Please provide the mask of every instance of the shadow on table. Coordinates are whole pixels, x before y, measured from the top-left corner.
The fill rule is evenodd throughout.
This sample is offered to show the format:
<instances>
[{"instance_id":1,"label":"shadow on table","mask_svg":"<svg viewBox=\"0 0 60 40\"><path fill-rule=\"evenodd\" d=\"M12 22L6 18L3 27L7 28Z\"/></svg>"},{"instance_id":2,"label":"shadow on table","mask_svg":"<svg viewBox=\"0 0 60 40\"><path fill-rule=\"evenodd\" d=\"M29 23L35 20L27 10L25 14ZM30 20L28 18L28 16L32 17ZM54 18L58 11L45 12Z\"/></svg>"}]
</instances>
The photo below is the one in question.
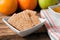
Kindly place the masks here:
<instances>
[{"instance_id":1,"label":"shadow on table","mask_svg":"<svg viewBox=\"0 0 60 40\"><path fill-rule=\"evenodd\" d=\"M22 38L23 37L21 37L17 35L12 35L2 36L1 35L0 40L50 40L50 39L47 33L34 33L32 34L27 36Z\"/></svg>"}]
</instances>

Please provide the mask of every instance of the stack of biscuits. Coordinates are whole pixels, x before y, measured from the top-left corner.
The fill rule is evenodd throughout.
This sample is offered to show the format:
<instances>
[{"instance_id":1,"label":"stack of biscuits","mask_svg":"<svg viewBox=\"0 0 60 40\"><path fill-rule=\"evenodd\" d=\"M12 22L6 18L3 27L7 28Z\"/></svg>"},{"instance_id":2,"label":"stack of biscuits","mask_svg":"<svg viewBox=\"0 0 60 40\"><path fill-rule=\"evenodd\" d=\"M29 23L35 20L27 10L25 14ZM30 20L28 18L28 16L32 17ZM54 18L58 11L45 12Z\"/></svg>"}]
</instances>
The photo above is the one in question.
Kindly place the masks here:
<instances>
[{"instance_id":1,"label":"stack of biscuits","mask_svg":"<svg viewBox=\"0 0 60 40\"><path fill-rule=\"evenodd\" d=\"M15 27L13 28L19 29L17 30L23 31L27 29L29 29L40 23L40 20L39 20L37 15L35 14L38 12L30 10L29 10L25 10L19 13L15 14L13 14L8 20L8 22L13 26Z\"/></svg>"}]
</instances>

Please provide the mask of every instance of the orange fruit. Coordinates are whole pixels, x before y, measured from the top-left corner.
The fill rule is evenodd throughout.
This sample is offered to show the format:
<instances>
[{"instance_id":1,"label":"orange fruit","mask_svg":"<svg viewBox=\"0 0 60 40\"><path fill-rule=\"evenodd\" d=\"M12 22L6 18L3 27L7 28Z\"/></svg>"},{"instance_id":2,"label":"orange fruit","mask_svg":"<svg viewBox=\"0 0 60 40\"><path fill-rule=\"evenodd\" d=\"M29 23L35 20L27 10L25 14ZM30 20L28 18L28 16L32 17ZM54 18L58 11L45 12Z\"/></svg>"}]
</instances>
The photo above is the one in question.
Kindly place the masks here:
<instances>
[{"instance_id":1,"label":"orange fruit","mask_svg":"<svg viewBox=\"0 0 60 40\"><path fill-rule=\"evenodd\" d=\"M0 0L0 13L4 14L5 15L9 15L15 12L17 8L17 0Z\"/></svg>"},{"instance_id":2,"label":"orange fruit","mask_svg":"<svg viewBox=\"0 0 60 40\"><path fill-rule=\"evenodd\" d=\"M22 10L29 9L33 10L34 9L36 8L37 4L37 0L18 0L19 6Z\"/></svg>"}]
</instances>

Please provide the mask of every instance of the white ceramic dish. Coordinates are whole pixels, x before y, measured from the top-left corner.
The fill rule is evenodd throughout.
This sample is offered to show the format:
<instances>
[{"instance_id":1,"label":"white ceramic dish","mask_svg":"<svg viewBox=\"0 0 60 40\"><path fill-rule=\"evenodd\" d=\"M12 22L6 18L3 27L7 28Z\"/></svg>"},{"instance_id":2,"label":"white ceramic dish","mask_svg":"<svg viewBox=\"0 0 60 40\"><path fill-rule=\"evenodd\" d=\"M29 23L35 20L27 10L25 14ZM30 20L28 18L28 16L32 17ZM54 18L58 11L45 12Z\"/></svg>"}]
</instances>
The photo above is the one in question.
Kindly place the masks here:
<instances>
[{"instance_id":1,"label":"white ceramic dish","mask_svg":"<svg viewBox=\"0 0 60 40\"><path fill-rule=\"evenodd\" d=\"M16 34L20 35L22 37L26 36L34 32L40 28L40 26L41 28L44 23L45 23L46 19L39 18L39 19L41 22L41 23L33 27L33 28L22 31L20 31L16 29L6 21L10 18L4 18L2 19L3 21L9 28L15 32L16 32Z\"/></svg>"},{"instance_id":2,"label":"white ceramic dish","mask_svg":"<svg viewBox=\"0 0 60 40\"><path fill-rule=\"evenodd\" d=\"M56 17L60 17L60 13L54 11L53 8L60 6L60 2L59 4L51 6L48 7L48 10L51 14L52 15Z\"/></svg>"},{"instance_id":3,"label":"white ceramic dish","mask_svg":"<svg viewBox=\"0 0 60 40\"><path fill-rule=\"evenodd\" d=\"M60 15L60 13L54 11L53 8L60 6L60 2L59 4L51 6L48 7L49 10L57 15Z\"/></svg>"}]
</instances>

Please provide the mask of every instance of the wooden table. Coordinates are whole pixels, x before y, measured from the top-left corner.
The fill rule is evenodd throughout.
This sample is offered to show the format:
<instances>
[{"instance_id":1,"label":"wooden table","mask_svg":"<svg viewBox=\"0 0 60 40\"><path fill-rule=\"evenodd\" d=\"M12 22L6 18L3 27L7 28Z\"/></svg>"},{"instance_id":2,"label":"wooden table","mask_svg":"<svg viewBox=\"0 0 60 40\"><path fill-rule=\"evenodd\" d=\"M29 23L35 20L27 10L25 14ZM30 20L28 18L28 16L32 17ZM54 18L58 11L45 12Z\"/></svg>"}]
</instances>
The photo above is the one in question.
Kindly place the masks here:
<instances>
[{"instance_id":1,"label":"wooden table","mask_svg":"<svg viewBox=\"0 0 60 40\"><path fill-rule=\"evenodd\" d=\"M0 14L0 40L50 40L50 39L46 31L45 26L41 27L39 31L30 35L27 36L22 38L22 37L19 36L14 32L10 29L2 22L2 18L3 18L8 16L4 16ZM44 30L43 31L43 29L44 29Z\"/></svg>"}]
</instances>

